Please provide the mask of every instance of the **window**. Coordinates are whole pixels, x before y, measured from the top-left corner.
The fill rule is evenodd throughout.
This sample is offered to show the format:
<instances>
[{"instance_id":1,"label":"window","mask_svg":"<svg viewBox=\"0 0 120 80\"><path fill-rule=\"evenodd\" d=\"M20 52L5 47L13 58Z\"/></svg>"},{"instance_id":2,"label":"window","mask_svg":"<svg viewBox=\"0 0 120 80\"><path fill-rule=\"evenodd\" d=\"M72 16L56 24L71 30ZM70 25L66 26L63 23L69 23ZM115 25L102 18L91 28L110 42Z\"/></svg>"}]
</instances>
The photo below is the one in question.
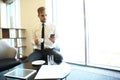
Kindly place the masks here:
<instances>
[{"instance_id":1,"label":"window","mask_svg":"<svg viewBox=\"0 0 120 80\"><path fill-rule=\"evenodd\" d=\"M83 5L83 1L79 0L51 0L53 1L52 5L53 13L53 23L56 24L58 33L59 33L60 49L62 54L64 58L64 61L66 61L78 63L85 63L85 42L84 38L85 40L84 34L85 36L84 31L84 22ZM76 5L72 6L70 5L73 5L73 3ZM69 1L69 5L68 3Z\"/></svg>"},{"instance_id":2,"label":"window","mask_svg":"<svg viewBox=\"0 0 120 80\"><path fill-rule=\"evenodd\" d=\"M120 17L120 13L119 9L120 5L119 6L120 1L118 0L51 0L52 8L51 10L53 11L52 15L52 20L57 26L60 37L61 52L62 52L65 61L83 64L95 66L100 67L108 68L113 69L120 70L120 63L119 65L120 58L119 60L120 55L120 51L119 47L120 43L120 37L119 39L120 29L119 27L120 25L119 21Z\"/></svg>"},{"instance_id":3,"label":"window","mask_svg":"<svg viewBox=\"0 0 120 80\"><path fill-rule=\"evenodd\" d=\"M120 70L120 69L116 67L120 67L119 60L120 62L120 47L119 49L120 44L120 40L119 36L120 32L120 22L119 24L120 18L120 13L118 9L119 9L120 5L119 6L120 1L118 0L91 0L93 1L86 0L86 13L87 27L89 34L89 53L88 51L89 57L88 55L89 60L88 64L91 65L95 65L110 68L115 68Z\"/></svg>"},{"instance_id":4,"label":"window","mask_svg":"<svg viewBox=\"0 0 120 80\"><path fill-rule=\"evenodd\" d=\"M19 28L20 26L20 0L15 0L13 3L9 4L3 3L1 0L0 5L0 13L1 11L0 20L1 22L0 27L3 28L8 28L8 29L9 33L8 33L10 37L13 37L10 39L3 38L5 39L3 40L6 40L11 46L16 47L16 43L17 44L15 40L16 39L12 39L17 37L15 36L17 35L15 29L9 29L10 28ZM20 31L19 33L21 33Z\"/></svg>"}]
</instances>

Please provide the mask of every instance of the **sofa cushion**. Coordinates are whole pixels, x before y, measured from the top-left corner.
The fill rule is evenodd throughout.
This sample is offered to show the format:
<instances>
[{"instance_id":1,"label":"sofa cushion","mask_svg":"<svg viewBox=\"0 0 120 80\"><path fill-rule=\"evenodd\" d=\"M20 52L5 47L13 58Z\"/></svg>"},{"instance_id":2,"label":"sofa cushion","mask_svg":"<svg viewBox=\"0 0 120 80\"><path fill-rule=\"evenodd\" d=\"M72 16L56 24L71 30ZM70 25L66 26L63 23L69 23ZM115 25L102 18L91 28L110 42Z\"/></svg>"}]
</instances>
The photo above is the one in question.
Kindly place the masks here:
<instances>
[{"instance_id":1,"label":"sofa cushion","mask_svg":"<svg viewBox=\"0 0 120 80\"><path fill-rule=\"evenodd\" d=\"M0 40L0 59L9 58L15 58L16 54L16 49L10 46L6 41L2 40Z\"/></svg>"},{"instance_id":2,"label":"sofa cushion","mask_svg":"<svg viewBox=\"0 0 120 80\"><path fill-rule=\"evenodd\" d=\"M13 58L6 58L4 59L0 59L0 72L5 70L8 69L9 69L21 63L20 62L20 61L17 60Z\"/></svg>"}]
</instances>

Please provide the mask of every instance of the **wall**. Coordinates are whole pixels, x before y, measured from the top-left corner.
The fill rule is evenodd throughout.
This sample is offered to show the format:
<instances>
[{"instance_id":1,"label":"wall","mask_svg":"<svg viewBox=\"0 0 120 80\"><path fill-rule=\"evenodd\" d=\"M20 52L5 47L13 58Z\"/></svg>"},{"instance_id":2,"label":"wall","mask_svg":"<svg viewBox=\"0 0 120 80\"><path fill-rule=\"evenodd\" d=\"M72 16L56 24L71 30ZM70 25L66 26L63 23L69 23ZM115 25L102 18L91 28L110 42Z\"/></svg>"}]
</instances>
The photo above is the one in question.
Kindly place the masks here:
<instances>
[{"instance_id":1,"label":"wall","mask_svg":"<svg viewBox=\"0 0 120 80\"><path fill-rule=\"evenodd\" d=\"M29 55L33 50L31 42L32 42L32 31L37 25L38 27L40 23L37 15L37 8L41 6L44 6L45 4L45 0L20 0L21 12L21 27L24 27L28 30L26 32L27 36L26 34L27 38L26 41L27 47L25 53L22 54L26 55Z\"/></svg>"}]
</instances>

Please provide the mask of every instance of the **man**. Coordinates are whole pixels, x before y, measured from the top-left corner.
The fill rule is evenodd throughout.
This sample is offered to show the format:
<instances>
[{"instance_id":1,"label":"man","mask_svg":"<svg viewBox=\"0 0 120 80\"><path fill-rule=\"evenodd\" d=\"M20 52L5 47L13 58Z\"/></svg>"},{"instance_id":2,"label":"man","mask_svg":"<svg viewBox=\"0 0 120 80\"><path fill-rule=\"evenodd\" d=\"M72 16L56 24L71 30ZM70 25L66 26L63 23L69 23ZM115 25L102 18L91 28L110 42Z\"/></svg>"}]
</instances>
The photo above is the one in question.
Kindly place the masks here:
<instances>
[{"instance_id":1,"label":"man","mask_svg":"<svg viewBox=\"0 0 120 80\"><path fill-rule=\"evenodd\" d=\"M59 50L57 50L54 46L56 39L57 35L55 31L55 27L51 25L46 25L45 22L46 24L46 19L47 15L46 14L45 7L40 7L39 9L38 7L37 13L38 11L38 16L40 20L41 24L42 23L40 27L34 31L34 35L33 33L34 37L32 38L34 38L33 42L34 50L33 52L28 58L29 61L39 60L39 59L47 61L47 55L54 55L54 59L55 63L59 64L60 63L61 63L63 58L60 53ZM42 34L42 31L44 27L44 31ZM44 33L44 36L43 34Z\"/></svg>"}]
</instances>

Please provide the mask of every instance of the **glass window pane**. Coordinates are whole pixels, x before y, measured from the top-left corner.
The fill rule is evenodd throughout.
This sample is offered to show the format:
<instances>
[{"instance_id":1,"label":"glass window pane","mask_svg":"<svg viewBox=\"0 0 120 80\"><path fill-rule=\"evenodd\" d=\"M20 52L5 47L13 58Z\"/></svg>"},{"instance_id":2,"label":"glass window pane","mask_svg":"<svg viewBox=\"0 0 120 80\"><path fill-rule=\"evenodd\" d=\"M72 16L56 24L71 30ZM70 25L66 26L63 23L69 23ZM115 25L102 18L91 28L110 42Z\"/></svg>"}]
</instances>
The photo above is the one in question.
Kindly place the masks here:
<instances>
[{"instance_id":1,"label":"glass window pane","mask_svg":"<svg viewBox=\"0 0 120 80\"><path fill-rule=\"evenodd\" d=\"M120 1L118 0L86 0L86 13L87 27L89 35L89 51L88 55L89 59L89 64L93 64L108 67L112 67L113 69L113 66L120 67L120 62L119 64L120 58L120 36L119 38L120 30L120 22L119 24L120 18L120 13L119 9L120 5L119 6Z\"/></svg>"},{"instance_id":2,"label":"glass window pane","mask_svg":"<svg viewBox=\"0 0 120 80\"><path fill-rule=\"evenodd\" d=\"M84 29L84 23L83 6L83 1L81 0L56 0L56 4L55 2L53 6L54 10L54 14L53 12L54 16L53 14L54 18L53 16L55 23L56 21L58 32L59 32L60 40L60 48L62 55L63 53L64 59L64 60L69 62L82 63L80 62L84 63L85 61L85 50Z\"/></svg>"}]
</instances>

